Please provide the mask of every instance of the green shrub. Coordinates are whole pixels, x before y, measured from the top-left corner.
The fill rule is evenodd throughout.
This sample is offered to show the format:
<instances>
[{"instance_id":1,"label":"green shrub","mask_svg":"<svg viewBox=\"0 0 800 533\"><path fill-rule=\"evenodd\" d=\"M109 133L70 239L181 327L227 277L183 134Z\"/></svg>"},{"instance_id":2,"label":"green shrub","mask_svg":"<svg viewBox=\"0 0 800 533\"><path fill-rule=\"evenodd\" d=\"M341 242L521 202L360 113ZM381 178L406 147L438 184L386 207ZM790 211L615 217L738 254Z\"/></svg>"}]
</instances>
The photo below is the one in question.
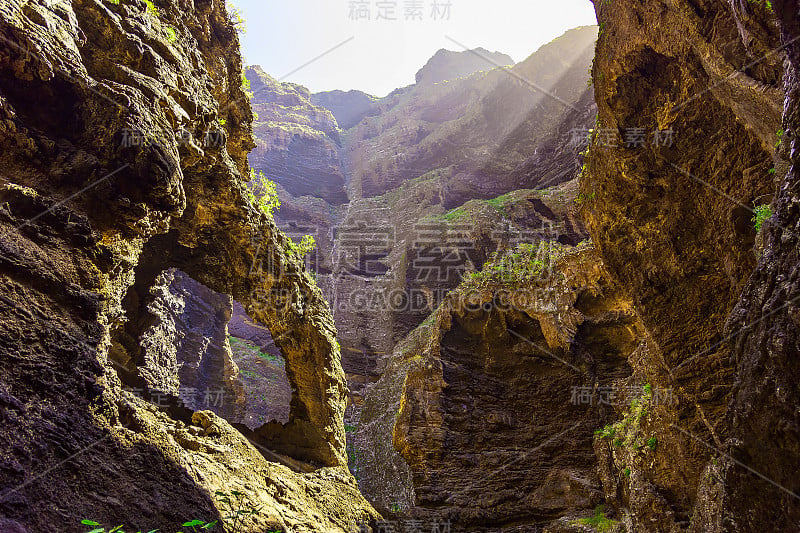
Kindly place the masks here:
<instances>
[{"instance_id":1,"label":"green shrub","mask_svg":"<svg viewBox=\"0 0 800 533\"><path fill-rule=\"evenodd\" d=\"M237 32L242 34L247 32L246 22L242 15L242 11L230 2L227 2L226 5L229 19L231 23L234 27Z\"/></svg>"},{"instance_id":2,"label":"green shrub","mask_svg":"<svg viewBox=\"0 0 800 533\"><path fill-rule=\"evenodd\" d=\"M126 526L120 525L107 529L97 522L90 520L82 520L80 524L94 528L86 533L127 533L122 529ZM217 526L218 522L216 521L208 523L201 520L192 520L182 524L182 528L191 527L192 532L209 531L213 529ZM155 533L161 530L151 530L146 533ZM142 533L140 530L138 533Z\"/></svg>"},{"instance_id":3,"label":"green shrub","mask_svg":"<svg viewBox=\"0 0 800 533\"><path fill-rule=\"evenodd\" d=\"M755 228L757 232L760 231L765 221L766 221L771 217L773 213L771 207L765 204L754 207L752 220L754 223Z\"/></svg>"},{"instance_id":4,"label":"green shrub","mask_svg":"<svg viewBox=\"0 0 800 533\"><path fill-rule=\"evenodd\" d=\"M316 242L313 236L309 235L304 235L299 243L295 243L291 238L288 238L288 249L292 252L302 257L312 252L316 247Z\"/></svg>"},{"instance_id":5,"label":"green shrub","mask_svg":"<svg viewBox=\"0 0 800 533\"><path fill-rule=\"evenodd\" d=\"M247 193L247 197L251 205L260 210L268 216L272 217L275 210L280 208L281 204L277 191L276 184L265 177L261 170L256 174L255 169L250 168L250 187Z\"/></svg>"},{"instance_id":6,"label":"green shrub","mask_svg":"<svg viewBox=\"0 0 800 533\"><path fill-rule=\"evenodd\" d=\"M576 520L578 524L585 525L592 527L597 531L604 532L611 531L618 523L617 521L607 518L605 514L605 505L599 505L595 508L593 517Z\"/></svg>"}]
</instances>

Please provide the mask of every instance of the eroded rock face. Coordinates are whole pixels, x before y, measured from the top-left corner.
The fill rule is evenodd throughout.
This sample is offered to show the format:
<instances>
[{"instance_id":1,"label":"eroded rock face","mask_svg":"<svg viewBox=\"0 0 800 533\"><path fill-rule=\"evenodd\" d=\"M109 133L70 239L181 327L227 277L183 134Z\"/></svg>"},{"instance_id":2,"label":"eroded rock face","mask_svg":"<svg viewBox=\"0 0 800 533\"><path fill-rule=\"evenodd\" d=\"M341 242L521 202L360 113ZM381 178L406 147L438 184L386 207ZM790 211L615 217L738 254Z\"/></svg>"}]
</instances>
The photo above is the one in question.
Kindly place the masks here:
<instances>
[{"instance_id":1,"label":"eroded rock face","mask_svg":"<svg viewBox=\"0 0 800 533\"><path fill-rule=\"evenodd\" d=\"M334 182L307 168L305 155L284 148L282 165L293 167L278 186L282 204L275 221L296 240L308 233L316 238L317 248L306 261L334 309L350 388L358 395L365 384L378 378L396 343L421 323L441 302L446 293L458 286L465 271L479 269L491 253L510 238L522 239L542 234L575 245L586 236L575 209L572 181L582 165L572 131L587 131L593 125L595 108L586 82L597 28L585 27L568 32L511 69L476 73L475 53L443 54L464 67L466 78L436 84L420 83L368 104L362 94L328 93L313 96L310 102L332 105L335 114L366 113L354 127L340 133L342 169L351 201L348 205L336 206L328 196L311 191L318 185L301 185L310 180L322 187ZM292 84L279 84L254 70L250 75L255 103L267 99L277 122L292 130L292 139L314 137L321 145L334 146L334 136L317 107L306 101L307 90ZM256 133L266 147L282 134L280 128L258 129ZM552 188L552 199L524 190L509 197L494 198L521 189ZM276 167L250 155L254 168L270 175ZM444 55L430 62L431 73ZM545 90L558 95L555 99L545 95ZM259 111L260 122L268 115ZM469 202L481 198L492 202Z\"/></svg>"},{"instance_id":2,"label":"eroded rock face","mask_svg":"<svg viewBox=\"0 0 800 533\"><path fill-rule=\"evenodd\" d=\"M173 529L189 518L218 519L225 506L209 494L237 489L263 511L246 526L255 532L273 528L342 531L373 514L345 470L343 414L346 388L328 306L271 220L248 204L242 176L247 170L246 153L251 147L251 111L242 89L237 36L221 1L159 1L157 14L142 4L81 1L71 2L6 2L0 5L0 165L2 169L0 263L3 315L0 342L1 461L0 514L32 531L72 528L85 518L136 527ZM223 420L206 413L171 412L177 420L121 388L132 383L147 359L137 340L151 324L146 313L149 291L162 271L176 267L214 291L235 296L253 318L268 326L286 359L287 374L294 387L289 424L272 429L269 453L286 454L327 467L308 474L297 474L267 459Z\"/></svg>"},{"instance_id":3,"label":"eroded rock face","mask_svg":"<svg viewBox=\"0 0 800 533\"><path fill-rule=\"evenodd\" d=\"M798 233L800 222L798 181L800 158L798 131L800 124L800 12L795 2L778 1L773 3L787 57L784 81L785 96L783 126L785 131L779 155L789 160L792 168L779 183L776 199L773 203L775 214L763 227L765 245L757 267L747 284L726 328L734 354L737 376L729 409L730 437L726 443L728 453L740 464L725 459L718 465L708 465L711 472L720 476L723 481L707 483L715 504L698 513L704 523L720 524L725 531L790 530L800 527L800 482L795 474L800 468L800 419L797 408L800 380L798 327L800 320L798 305ZM743 15L757 16L752 6L744 6ZM740 467L742 463L759 473L758 477Z\"/></svg>"},{"instance_id":4,"label":"eroded rock face","mask_svg":"<svg viewBox=\"0 0 800 533\"><path fill-rule=\"evenodd\" d=\"M507 239L528 240L547 232L549 238L576 244L584 237L566 182L572 181L580 168L579 147L570 144L570 131L590 128L594 119L594 105L585 81L597 28L576 28L543 48L508 72L502 69L434 85L421 83L398 91L377 102L381 113L364 119L342 136L351 201L346 212L333 222L335 230L331 251L331 276L322 276L341 333L344 364L351 388L359 394L364 384L376 380L395 345L439 306L447 292L457 287L465 272L479 270L490 254ZM521 189L552 188L552 198L541 197L531 191L495 198ZM551 99L538 90L554 86L562 101Z\"/></svg>"},{"instance_id":5,"label":"eroded rock face","mask_svg":"<svg viewBox=\"0 0 800 533\"><path fill-rule=\"evenodd\" d=\"M611 285L591 245L563 246L550 242L535 256L553 262L538 273L526 263L528 251L508 251L509 261L519 261L520 269L511 269L499 259L449 295L433 316L397 347L381 379L367 391L355 442L363 459L359 469L362 491L381 508L426 518L443 516L469 531L528 531L546 526L561 516L585 516L604 499L593 448L593 431L614 418L613 409L597 395L601 389L631 375L627 359L643 341L641 325L627 300ZM580 401L576 395L585 390L590 401ZM392 435L393 446L386 445L386 431Z\"/></svg>"},{"instance_id":6,"label":"eroded rock face","mask_svg":"<svg viewBox=\"0 0 800 533\"><path fill-rule=\"evenodd\" d=\"M575 199L578 184L574 181L542 191L519 190L491 202L473 200L452 211L444 212L439 202L440 180L433 175L380 197L362 200L351 205L348 215L340 226L336 250L338 263L333 275L335 291L331 300L340 333L343 365L352 391L359 396L365 384L376 381L384 371L397 343L435 311L448 294L460 285L464 277L480 270L495 251L524 242L547 239L574 245L588 237L578 217Z\"/></svg>"},{"instance_id":7,"label":"eroded rock face","mask_svg":"<svg viewBox=\"0 0 800 533\"><path fill-rule=\"evenodd\" d=\"M353 90L347 92L338 90L312 94L311 100L314 104L329 110L334 116L340 128L346 130L351 128L357 124L366 116L375 115L378 111L376 104L378 99L361 91Z\"/></svg>"},{"instance_id":8,"label":"eroded rock face","mask_svg":"<svg viewBox=\"0 0 800 533\"><path fill-rule=\"evenodd\" d=\"M148 305L148 312L155 317L155 322L140 338L145 363L138 366L138 373L149 389L165 392L180 398L183 404L193 411L211 410L231 422L241 422L245 416L246 399L238 368L232 356L227 327L233 312L231 296L217 293L196 282L179 270L170 269L160 275L151 290L152 300Z\"/></svg>"},{"instance_id":9,"label":"eroded rock face","mask_svg":"<svg viewBox=\"0 0 800 533\"><path fill-rule=\"evenodd\" d=\"M773 489L740 469L726 463L720 453L729 453L758 471L779 456L755 443L765 437L751 432L749 452L738 453L736 443L757 426L730 424L727 417L755 411L742 405L776 406L763 399L770 387L756 394L753 367L747 368L757 357L725 322L735 308L738 317L758 315L767 296L754 298L756 282L740 296L755 266L752 208L770 202L775 189L774 176L781 177L787 169L773 153L780 125L782 60L773 15L763 2L692 1L595 3L602 29L592 72L599 113L597 131L581 180L581 192L590 199L583 208L593 239L612 277L632 299L650 336L649 349L631 360L634 376L656 387L674 390L676 405L652 405L636 437L658 439L655 457L629 447L613 449L609 438L597 450L607 469L607 497L622 506L629 531L748 531L774 527L793 529L786 521L767 526L766 522L795 512L772 512L784 505L755 494ZM736 504L726 494L723 469L749 478ZM634 127L647 135L643 142L636 142ZM779 424L777 408L765 423ZM746 491L754 500L744 505Z\"/></svg>"}]
</instances>

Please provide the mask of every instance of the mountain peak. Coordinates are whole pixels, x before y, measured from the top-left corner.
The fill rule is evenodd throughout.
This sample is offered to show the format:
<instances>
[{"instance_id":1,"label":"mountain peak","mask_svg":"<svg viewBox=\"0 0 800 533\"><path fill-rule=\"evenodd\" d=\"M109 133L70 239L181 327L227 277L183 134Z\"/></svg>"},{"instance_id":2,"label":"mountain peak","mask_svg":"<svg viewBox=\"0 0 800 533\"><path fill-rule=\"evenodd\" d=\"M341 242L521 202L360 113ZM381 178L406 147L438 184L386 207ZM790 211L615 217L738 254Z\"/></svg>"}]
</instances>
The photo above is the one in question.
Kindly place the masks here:
<instances>
[{"instance_id":1,"label":"mountain peak","mask_svg":"<svg viewBox=\"0 0 800 533\"><path fill-rule=\"evenodd\" d=\"M475 49L458 52L444 49L440 49L416 75L416 83L433 83L465 77L482 70L491 70L500 66L511 65L515 64L514 60L506 54L498 52L492 52L480 47Z\"/></svg>"}]
</instances>

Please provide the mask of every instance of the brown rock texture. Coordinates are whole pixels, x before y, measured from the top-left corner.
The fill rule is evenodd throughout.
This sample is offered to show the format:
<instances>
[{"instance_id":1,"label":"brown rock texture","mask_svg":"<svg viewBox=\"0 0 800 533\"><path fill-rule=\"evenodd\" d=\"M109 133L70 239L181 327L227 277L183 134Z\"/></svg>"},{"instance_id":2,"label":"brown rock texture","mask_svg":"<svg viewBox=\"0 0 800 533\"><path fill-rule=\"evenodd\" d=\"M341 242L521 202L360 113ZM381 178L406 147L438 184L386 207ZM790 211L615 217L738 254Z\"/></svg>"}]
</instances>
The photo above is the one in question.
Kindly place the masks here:
<instances>
[{"instance_id":1,"label":"brown rock texture","mask_svg":"<svg viewBox=\"0 0 800 533\"><path fill-rule=\"evenodd\" d=\"M587 199L582 212L611 277L632 299L648 333L648 347L630 359L635 379L674 392L675 404L635 405L620 410L619 434L600 437L596 443L607 500L620 508L628 531L733 531L796 530L798 501L757 476L750 468L790 487L796 447L795 417L779 405L793 393L766 376L773 375L791 381L792 370L776 352L769 355L774 364L763 363L771 339L780 338L780 345L796 354L788 332L790 306L771 314L778 288L779 270L793 261L784 249L757 239L752 220L754 207L772 202L776 182L788 167L774 151L780 126L782 61L784 56L774 13L796 18L797 8L784 3L695 0L595 2L601 29L592 73L599 118L581 181L581 192ZM764 317L753 332L741 326ZM656 445L653 455L640 447L643 441ZM782 227L795 227L788 210ZM644 141L636 141L634 127L646 133ZM780 229L768 226L766 241Z\"/></svg>"},{"instance_id":2,"label":"brown rock texture","mask_svg":"<svg viewBox=\"0 0 800 533\"><path fill-rule=\"evenodd\" d=\"M270 218L248 204L243 176L247 170L246 153L251 147L251 110L242 88L237 35L221 0L162 0L153 11L145 3L78 0L71 2L5 2L0 5L0 301L3 312L0 345L0 516L31 531L75 531L83 518L150 529L176 529L185 519L219 519L225 507L213 492L239 490L262 512L245 525L246 530L347 531L358 521L376 516L345 469L343 414L346 388L331 315L321 293ZM210 289L236 297L252 317L268 327L286 359L286 372L293 386L289 423L270 428L260 451L213 413L162 409L123 391L146 360L137 339L146 331L148 292L162 272L175 267ZM297 473L264 457L287 464L315 463L308 473ZM130 142L141 134L148 142Z\"/></svg>"},{"instance_id":3,"label":"brown rock texture","mask_svg":"<svg viewBox=\"0 0 800 533\"><path fill-rule=\"evenodd\" d=\"M360 454L359 473L363 492L378 508L423 518L446 517L464 531L539 531L563 516L586 517L604 499L593 448L593 431L614 418L614 410L597 396L602 388L631 374L627 359L643 342L643 330L629 302L611 284L589 242L575 247L546 242L501 253L446 298L437 311L397 347L380 380L367 390L355 442ZM574 395L584 389L590 400L583 403ZM388 445L387 431L392 437L392 446Z\"/></svg>"},{"instance_id":4,"label":"brown rock texture","mask_svg":"<svg viewBox=\"0 0 800 533\"><path fill-rule=\"evenodd\" d=\"M575 245L588 236L577 215L575 180L543 191L519 190L489 201L473 200L451 211L444 211L439 203L440 177L435 173L379 197L364 199L351 204L348 214L338 229L336 255L338 262L332 276L334 292L331 300L342 346L342 359L352 391L358 396L366 383L375 382L384 370L396 344L428 317L452 290L458 287L465 276L482 268L492 254L499 249L538 239L549 239Z\"/></svg>"},{"instance_id":5,"label":"brown rock texture","mask_svg":"<svg viewBox=\"0 0 800 533\"><path fill-rule=\"evenodd\" d=\"M709 508L701 516L706 523L721 521L724 531L793 530L800 528L800 482L796 474L800 469L800 417L798 410L800 376L798 327L800 323L800 287L797 280L800 221L798 180L800 157L798 133L800 125L800 10L796 2L779 1L771 3L781 31L781 46L786 50L785 98L782 130L786 130L780 144L779 156L787 158L792 166L780 181L773 206L774 216L765 223L762 230L765 243L756 269L746 285L741 298L730 318L726 330L733 353L737 376L729 409L730 431L726 449L731 458L710 467L711 475L720 475L710 483L709 492L717 492L717 508ZM742 14L753 16L754 7L747 5Z\"/></svg>"},{"instance_id":6,"label":"brown rock texture","mask_svg":"<svg viewBox=\"0 0 800 533\"><path fill-rule=\"evenodd\" d=\"M256 146L249 156L249 161L253 167L264 172L267 177L283 186L293 197L311 196L323 199L333 206L347 203L348 198L344 188L345 183L339 159L339 125L329 110L312 103L310 92L304 87L290 83L279 83L257 66L246 68L245 74L250 83L253 97L251 102L257 117L253 127L256 138Z\"/></svg>"}]
</instances>

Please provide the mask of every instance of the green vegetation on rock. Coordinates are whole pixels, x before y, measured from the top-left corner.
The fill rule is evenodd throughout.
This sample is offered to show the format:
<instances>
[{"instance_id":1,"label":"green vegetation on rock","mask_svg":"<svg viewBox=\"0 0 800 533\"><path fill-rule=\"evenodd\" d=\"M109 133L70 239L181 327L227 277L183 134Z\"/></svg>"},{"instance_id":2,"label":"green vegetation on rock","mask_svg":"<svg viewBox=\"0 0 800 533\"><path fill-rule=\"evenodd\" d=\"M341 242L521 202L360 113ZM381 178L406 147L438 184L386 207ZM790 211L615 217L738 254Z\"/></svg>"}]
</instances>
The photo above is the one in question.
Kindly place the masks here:
<instances>
[{"instance_id":1,"label":"green vegetation on rock","mask_svg":"<svg viewBox=\"0 0 800 533\"><path fill-rule=\"evenodd\" d=\"M593 517L576 520L577 524L589 526L600 532L611 532L619 523L619 522L606 517L605 512L605 505L599 505L595 508Z\"/></svg>"},{"instance_id":2,"label":"green vegetation on rock","mask_svg":"<svg viewBox=\"0 0 800 533\"><path fill-rule=\"evenodd\" d=\"M280 208L281 203L278 197L276 185L274 182L266 178L262 171L256 173L255 169L250 168L250 187L248 190L247 197L251 205L257 208L272 219L274 211Z\"/></svg>"},{"instance_id":3,"label":"green vegetation on rock","mask_svg":"<svg viewBox=\"0 0 800 533\"><path fill-rule=\"evenodd\" d=\"M756 232L760 231L765 221L766 221L771 217L773 213L771 207L765 204L754 207L752 220L754 224Z\"/></svg>"}]
</instances>

